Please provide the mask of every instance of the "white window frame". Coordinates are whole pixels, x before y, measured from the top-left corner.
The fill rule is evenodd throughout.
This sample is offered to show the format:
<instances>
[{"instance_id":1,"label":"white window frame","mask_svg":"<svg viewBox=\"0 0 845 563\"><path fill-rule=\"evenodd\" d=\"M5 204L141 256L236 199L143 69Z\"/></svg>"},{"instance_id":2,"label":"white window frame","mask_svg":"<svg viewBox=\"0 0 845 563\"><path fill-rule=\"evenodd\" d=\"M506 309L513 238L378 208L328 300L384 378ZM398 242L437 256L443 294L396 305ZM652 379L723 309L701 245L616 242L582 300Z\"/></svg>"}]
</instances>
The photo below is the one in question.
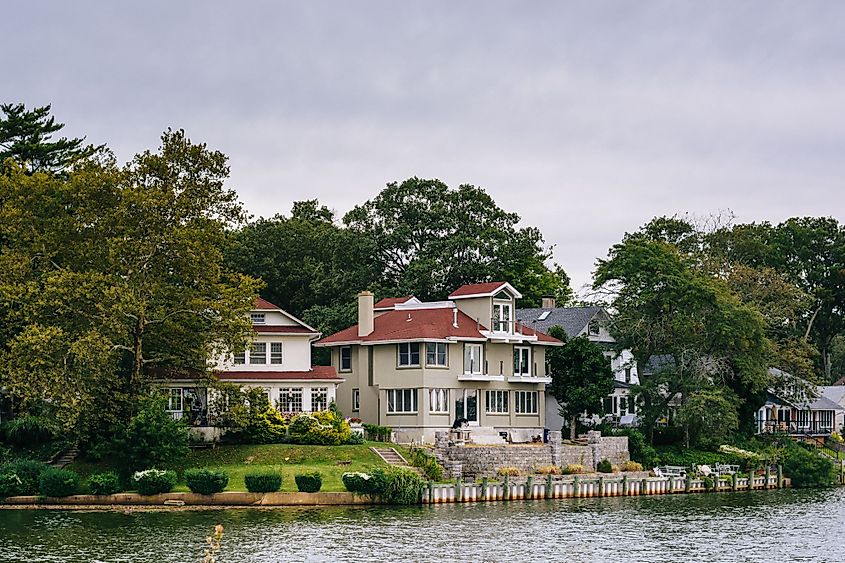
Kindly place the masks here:
<instances>
[{"instance_id":1,"label":"white window frame","mask_svg":"<svg viewBox=\"0 0 845 563\"><path fill-rule=\"evenodd\" d=\"M248 359L250 365L267 365L267 342L253 342L250 349ZM262 351L257 350L263 347Z\"/></svg>"},{"instance_id":2,"label":"white window frame","mask_svg":"<svg viewBox=\"0 0 845 563\"><path fill-rule=\"evenodd\" d=\"M484 348L482 344L478 343L464 343L464 374L484 374ZM474 355L470 354L470 350L478 350L478 356L477 367L474 371L470 366L471 364L467 361Z\"/></svg>"},{"instance_id":3,"label":"white window frame","mask_svg":"<svg viewBox=\"0 0 845 563\"><path fill-rule=\"evenodd\" d=\"M513 372L515 376L530 376L532 372L531 368L532 358L532 351L530 346L514 346L513 350L514 360ZM527 360L524 366L525 370L523 370L523 352L526 352ZM517 353L519 353L519 371L517 371L518 368L516 360Z\"/></svg>"},{"instance_id":4,"label":"white window frame","mask_svg":"<svg viewBox=\"0 0 845 563\"><path fill-rule=\"evenodd\" d=\"M339 348L339 357L338 370L341 372L347 372L351 371L352 359L351 346L343 346ZM348 359L348 365L344 367L344 350L348 353L347 361Z\"/></svg>"},{"instance_id":5,"label":"white window frame","mask_svg":"<svg viewBox=\"0 0 845 563\"><path fill-rule=\"evenodd\" d=\"M426 367L448 367L448 347L447 343L439 342L425 342ZM429 363L429 354L433 354L434 360ZM429 347L433 347L433 352L429 352ZM442 356L442 363L440 363L440 359Z\"/></svg>"},{"instance_id":6,"label":"white window frame","mask_svg":"<svg viewBox=\"0 0 845 563\"><path fill-rule=\"evenodd\" d=\"M495 332L512 332L511 328L513 321L513 304L509 301L496 302L494 299L493 308L492 330Z\"/></svg>"},{"instance_id":7,"label":"white window frame","mask_svg":"<svg viewBox=\"0 0 845 563\"><path fill-rule=\"evenodd\" d=\"M449 390L444 388L433 388L429 390L429 412L432 414L449 414Z\"/></svg>"},{"instance_id":8,"label":"white window frame","mask_svg":"<svg viewBox=\"0 0 845 563\"><path fill-rule=\"evenodd\" d=\"M397 366L404 368L420 367L420 342L403 342L397 344ZM404 353L407 357L408 363L402 363L403 358L403 347L408 351ZM414 352L411 349L416 346L416 353L417 359L416 363L413 363Z\"/></svg>"},{"instance_id":9,"label":"white window frame","mask_svg":"<svg viewBox=\"0 0 845 563\"><path fill-rule=\"evenodd\" d=\"M328 394L328 387L315 387L311 389L311 412L318 412L327 410L329 405Z\"/></svg>"},{"instance_id":10,"label":"white window frame","mask_svg":"<svg viewBox=\"0 0 845 563\"><path fill-rule=\"evenodd\" d=\"M245 365L246 363L246 351L244 350L239 353L235 353L233 356L233 364L236 365Z\"/></svg>"},{"instance_id":11,"label":"white window frame","mask_svg":"<svg viewBox=\"0 0 845 563\"><path fill-rule=\"evenodd\" d=\"M509 390L494 390L485 390L485 412L489 414L509 414Z\"/></svg>"},{"instance_id":12,"label":"white window frame","mask_svg":"<svg viewBox=\"0 0 845 563\"><path fill-rule=\"evenodd\" d=\"M250 313L250 319L253 324L266 324L266 313L256 313L252 312L254 313Z\"/></svg>"},{"instance_id":13,"label":"white window frame","mask_svg":"<svg viewBox=\"0 0 845 563\"><path fill-rule=\"evenodd\" d=\"M539 414L539 397L538 391L514 391L515 400L514 405L516 414L531 415L535 415Z\"/></svg>"},{"instance_id":14,"label":"white window frame","mask_svg":"<svg viewBox=\"0 0 845 563\"><path fill-rule=\"evenodd\" d=\"M283 354L283 342L271 342L269 348L269 356L270 364L275 365L282 365L284 357Z\"/></svg>"},{"instance_id":15,"label":"white window frame","mask_svg":"<svg viewBox=\"0 0 845 563\"><path fill-rule=\"evenodd\" d=\"M296 413L303 412L303 387L284 387L279 389L279 395L278 410L284 413Z\"/></svg>"},{"instance_id":16,"label":"white window frame","mask_svg":"<svg viewBox=\"0 0 845 563\"><path fill-rule=\"evenodd\" d=\"M416 414L418 411L418 389L386 389L387 397L387 414Z\"/></svg>"},{"instance_id":17,"label":"white window frame","mask_svg":"<svg viewBox=\"0 0 845 563\"><path fill-rule=\"evenodd\" d=\"M352 411L356 411L356 412L360 410L360 388L352 388Z\"/></svg>"},{"instance_id":18,"label":"white window frame","mask_svg":"<svg viewBox=\"0 0 845 563\"><path fill-rule=\"evenodd\" d=\"M167 393L167 406L166 410L169 412L184 412L184 393L183 388L180 387L164 388ZM178 407L174 407L174 399L178 399Z\"/></svg>"}]
</instances>

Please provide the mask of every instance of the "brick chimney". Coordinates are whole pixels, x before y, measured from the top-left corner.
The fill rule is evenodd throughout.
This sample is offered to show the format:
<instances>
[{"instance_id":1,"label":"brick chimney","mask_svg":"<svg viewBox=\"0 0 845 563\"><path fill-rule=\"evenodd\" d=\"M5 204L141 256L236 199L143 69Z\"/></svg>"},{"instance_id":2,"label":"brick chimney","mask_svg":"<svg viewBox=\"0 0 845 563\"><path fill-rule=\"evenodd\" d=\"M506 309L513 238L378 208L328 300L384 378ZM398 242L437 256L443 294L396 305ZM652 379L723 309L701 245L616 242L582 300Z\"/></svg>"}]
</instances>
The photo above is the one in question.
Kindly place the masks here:
<instances>
[{"instance_id":1,"label":"brick chimney","mask_svg":"<svg viewBox=\"0 0 845 563\"><path fill-rule=\"evenodd\" d=\"M368 291L364 291L358 294L358 336L362 337L370 335L374 329L374 294Z\"/></svg>"},{"instance_id":2,"label":"brick chimney","mask_svg":"<svg viewBox=\"0 0 845 563\"><path fill-rule=\"evenodd\" d=\"M544 309L552 309L556 307L556 301L554 296L543 296L541 306Z\"/></svg>"}]
</instances>

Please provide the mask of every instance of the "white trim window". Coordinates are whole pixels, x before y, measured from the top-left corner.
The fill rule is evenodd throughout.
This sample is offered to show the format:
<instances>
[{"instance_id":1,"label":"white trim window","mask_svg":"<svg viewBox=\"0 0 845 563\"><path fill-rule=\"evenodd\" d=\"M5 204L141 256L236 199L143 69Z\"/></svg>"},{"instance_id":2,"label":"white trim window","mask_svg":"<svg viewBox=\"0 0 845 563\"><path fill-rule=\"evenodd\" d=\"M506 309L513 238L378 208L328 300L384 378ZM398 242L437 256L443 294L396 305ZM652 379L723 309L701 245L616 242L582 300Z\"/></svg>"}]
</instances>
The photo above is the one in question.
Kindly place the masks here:
<instances>
[{"instance_id":1,"label":"white trim window","mask_svg":"<svg viewBox=\"0 0 845 563\"><path fill-rule=\"evenodd\" d=\"M279 365L283 363L283 342L270 342L270 364Z\"/></svg>"},{"instance_id":2,"label":"white trim window","mask_svg":"<svg viewBox=\"0 0 845 563\"><path fill-rule=\"evenodd\" d=\"M531 348L526 346L514 346L513 352L514 370L514 376L528 376L531 372Z\"/></svg>"},{"instance_id":3,"label":"white trim window","mask_svg":"<svg viewBox=\"0 0 845 563\"><path fill-rule=\"evenodd\" d=\"M515 410L516 414L538 414L538 391L514 391L515 397Z\"/></svg>"},{"instance_id":4,"label":"white trim window","mask_svg":"<svg viewBox=\"0 0 845 563\"><path fill-rule=\"evenodd\" d=\"M393 414L417 413L417 389L390 389L386 391L387 395L387 414Z\"/></svg>"},{"instance_id":5,"label":"white trim window","mask_svg":"<svg viewBox=\"0 0 845 563\"><path fill-rule=\"evenodd\" d=\"M484 372L483 365L483 347L481 344L469 343L464 344L464 374L481 374Z\"/></svg>"},{"instance_id":6,"label":"white trim window","mask_svg":"<svg viewBox=\"0 0 845 563\"><path fill-rule=\"evenodd\" d=\"M406 343L401 343L397 344L398 358L398 365L402 367L419 367L420 363L420 346L419 342L410 342Z\"/></svg>"},{"instance_id":7,"label":"white trim window","mask_svg":"<svg viewBox=\"0 0 845 563\"><path fill-rule=\"evenodd\" d=\"M430 342L426 344L426 366L435 367L447 367L447 344L440 342Z\"/></svg>"},{"instance_id":8,"label":"white trim window","mask_svg":"<svg viewBox=\"0 0 845 563\"><path fill-rule=\"evenodd\" d=\"M344 346L339 348L339 371L344 372L351 371L351 346Z\"/></svg>"},{"instance_id":9,"label":"white trim window","mask_svg":"<svg viewBox=\"0 0 845 563\"><path fill-rule=\"evenodd\" d=\"M234 354L233 359L233 363L236 365L244 365L246 362L246 351L242 351L239 353Z\"/></svg>"},{"instance_id":10,"label":"white trim window","mask_svg":"<svg viewBox=\"0 0 845 563\"><path fill-rule=\"evenodd\" d=\"M252 365L259 365L267 363L267 342L253 342L249 354L249 363Z\"/></svg>"},{"instance_id":11,"label":"white trim window","mask_svg":"<svg viewBox=\"0 0 845 563\"><path fill-rule=\"evenodd\" d=\"M486 390L485 403L485 412L493 414L505 414L509 413L509 404L508 406L509 392L506 390Z\"/></svg>"},{"instance_id":12,"label":"white trim window","mask_svg":"<svg viewBox=\"0 0 845 563\"><path fill-rule=\"evenodd\" d=\"M448 414L449 410L449 405L448 401L449 397L449 393L448 389L429 389L430 401L430 413L435 414Z\"/></svg>"},{"instance_id":13,"label":"white trim window","mask_svg":"<svg viewBox=\"0 0 845 563\"><path fill-rule=\"evenodd\" d=\"M328 388L324 387L311 389L311 412L318 412L327 410L328 406Z\"/></svg>"},{"instance_id":14,"label":"white trim window","mask_svg":"<svg viewBox=\"0 0 845 563\"><path fill-rule=\"evenodd\" d=\"M266 316L265 313L250 313L250 318L252 323L255 324L265 324L266 320Z\"/></svg>"},{"instance_id":15,"label":"white trim window","mask_svg":"<svg viewBox=\"0 0 845 563\"><path fill-rule=\"evenodd\" d=\"M166 390L167 404L167 411L174 412L182 412L184 409L183 388L167 388Z\"/></svg>"},{"instance_id":16,"label":"white trim window","mask_svg":"<svg viewBox=\"0 0 845 563\"><path fill-rule=\"evenodd\" d=\"M279 392L279 410L283 412L292 413L297 413L302 412L303 388L281 388Z\"/></svg>"},{"instance_id":17,"label":"white trim window","mask_svg":"<svg viewBox=\"0 0 845 563\"><path fill-rule=\"evenodd\" d=\"M511 332L511 321L513 317L512 312L512 305L510 302L496 303L494 301L493 308L493 331L498 332Z\"/></svg>"},{"instance_id":18,"label":"white trim window","mask_svg":"<svg viewBox=\"0 0 845 563\"><path fill-rule=\"evenodd\" d=\"M354 388L352 391L352 411L360 411L360 389Z\"/></svg>"}]
</instances>

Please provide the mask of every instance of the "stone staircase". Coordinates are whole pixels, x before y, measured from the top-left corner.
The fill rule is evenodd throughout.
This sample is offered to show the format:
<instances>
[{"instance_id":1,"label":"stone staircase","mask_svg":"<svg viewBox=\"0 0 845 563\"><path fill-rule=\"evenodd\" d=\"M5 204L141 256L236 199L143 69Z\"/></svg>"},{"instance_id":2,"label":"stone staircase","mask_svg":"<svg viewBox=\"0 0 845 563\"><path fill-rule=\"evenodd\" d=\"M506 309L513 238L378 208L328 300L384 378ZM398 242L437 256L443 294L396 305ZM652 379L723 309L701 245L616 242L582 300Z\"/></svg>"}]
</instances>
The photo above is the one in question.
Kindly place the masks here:
<instances>
[{"instance_id":1,"label":"stone staircase","mask_svg":"<svg viewBox=\"0 0 845 563\"><path fill-rule=\"evenodd\" d=\"M422 476L424 475L419 468L412 466L407 462L401 454L391 447L372 447L369 448L385 462L390 465L401 467L411 470Z\"/></svg>"},{"instance_id":2,"label":"stone staircase","mask_svg":"<svg viewBox=\"0 0 845 563\"><path fill-rule=\"evenodd\" d=\"M50 460L49 465L61 469L73 462L79 454L79 450L74 445L73 447L67 448L59 452Z\"/></svg>"}]
</instances>

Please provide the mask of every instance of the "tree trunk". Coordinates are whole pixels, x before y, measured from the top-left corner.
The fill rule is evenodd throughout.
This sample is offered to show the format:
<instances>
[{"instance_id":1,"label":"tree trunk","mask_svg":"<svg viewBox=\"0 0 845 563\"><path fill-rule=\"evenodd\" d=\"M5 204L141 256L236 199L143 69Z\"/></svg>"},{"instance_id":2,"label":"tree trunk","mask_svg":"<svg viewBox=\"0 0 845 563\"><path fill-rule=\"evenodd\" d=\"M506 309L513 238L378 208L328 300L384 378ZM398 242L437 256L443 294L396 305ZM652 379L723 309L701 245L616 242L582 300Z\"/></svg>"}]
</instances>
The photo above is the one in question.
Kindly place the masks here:
<instances>
[{"instance_id":1,"label":"tree trunk","mask_svg":"<svg viewBox=\"0 0 845 563\"><path fill-rule=\"evenodd\" d=\"M133 364L130 382L130 394L133 399L137 397L140 393L143 362L143 344L144 318L143 313L140 313L137 320L133 336L133 354L134 352Z\"/></svg>"},{"instance_id":2,"label":"tree trunk","mask_svg":"<svg viewBox=\"0 0 845 563\"><path fill-rule=\"evenodd\" d=\"M574 441L576 438L577 419L577 415L572 417L571 421L570 432L570 439Z\"/></svg>"}]
</instances>

